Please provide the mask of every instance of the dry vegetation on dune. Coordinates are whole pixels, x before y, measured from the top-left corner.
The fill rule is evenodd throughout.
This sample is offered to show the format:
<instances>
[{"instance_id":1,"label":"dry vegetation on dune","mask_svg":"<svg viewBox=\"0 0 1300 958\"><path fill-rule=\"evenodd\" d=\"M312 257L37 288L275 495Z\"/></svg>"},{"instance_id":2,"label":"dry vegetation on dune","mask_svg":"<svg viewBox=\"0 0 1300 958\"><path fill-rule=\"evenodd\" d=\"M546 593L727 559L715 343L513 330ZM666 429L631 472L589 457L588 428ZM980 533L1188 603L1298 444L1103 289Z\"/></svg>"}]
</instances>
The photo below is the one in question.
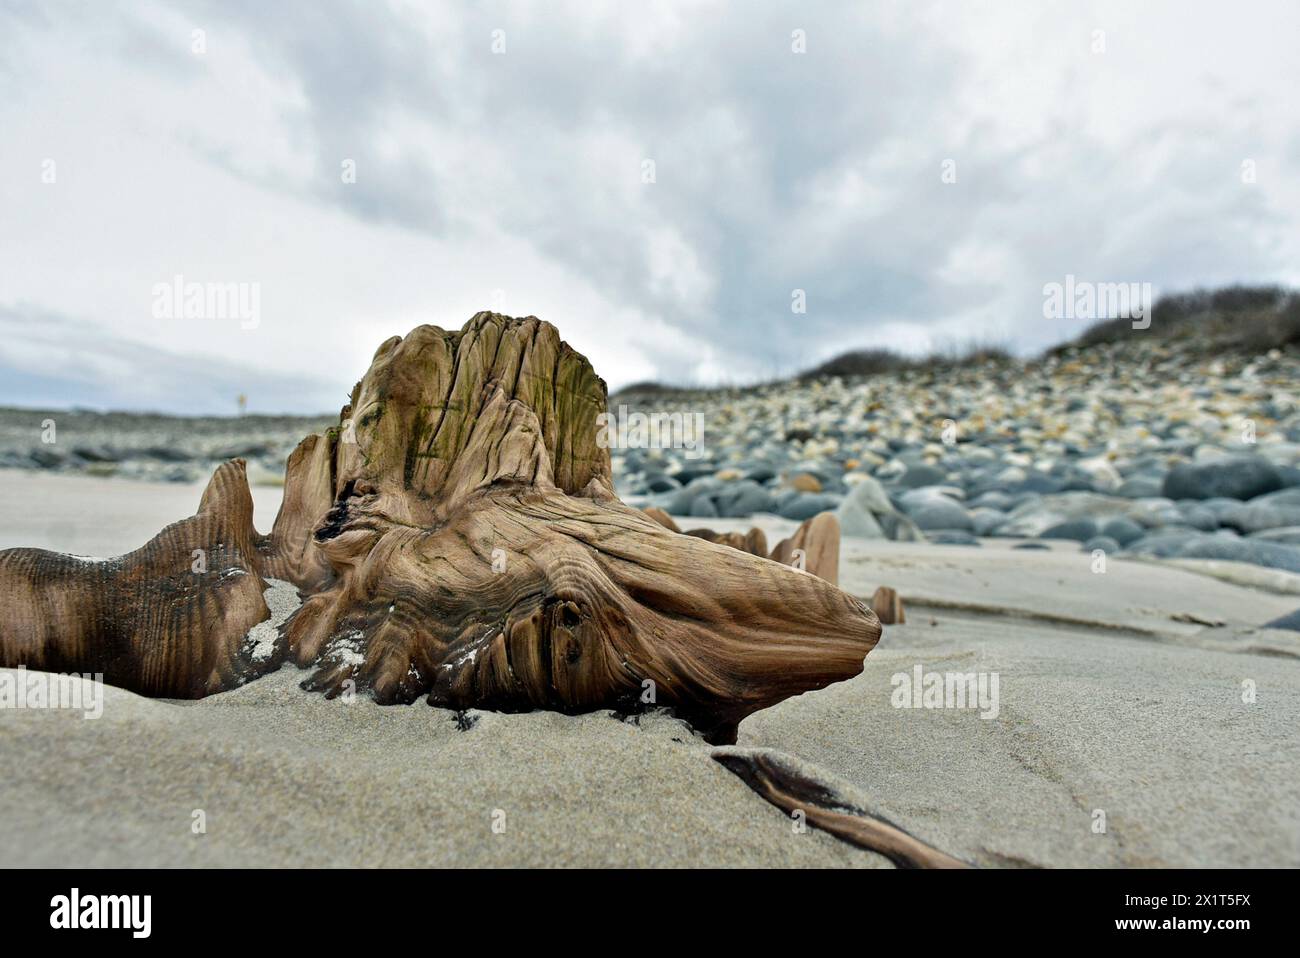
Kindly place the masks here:
<instances>
[{"instance_id":1,"label":"dry vegetation on dune","mask_svg":"<svg viewBox=\"0 0 1300 958\"><path fill-rule=\"evenodd\" d=\"M1149 328L1136 330L1128 317L1097 321L1076 338L1047 349L1045 357L1060 356L1075 350L1138 338L1154 338L1210 353L1235 353L1252 355L1290 346L1300 346L1300 293L1281 286L1235 286L1211 290L1200 289L1165 295L1154 304ZM754 388L838 377L848 379L917 371L935 371L1020 362L1006 343L984 338L946 344L923 356L909 356L887 347L858 348L838 354L786 380L754 383L747 387L719 387L719 391ZM643 381L620 388L614 396L656 396L714 391L703 387Z\"/></svg>"},{"instance_id":2,"label":"dry vegetation on dune","mask_svg":"<svg viewBox=\"0 0 1300 958\"><path fill-rule=\"evenodd\" d=\"M1071 350L1143 336L1181 341L1209 352L1235 352L1255 354L1300 343L1300 293L1277 286L1238 286L1212 290L1196 290L1164 296L1153 305L1150 329L1134 329L1131 320L1121 318L1101 321L1092 325L1074 341L1055 347L1048 354L1058 355Z\"/></svg>"}]
</instances>

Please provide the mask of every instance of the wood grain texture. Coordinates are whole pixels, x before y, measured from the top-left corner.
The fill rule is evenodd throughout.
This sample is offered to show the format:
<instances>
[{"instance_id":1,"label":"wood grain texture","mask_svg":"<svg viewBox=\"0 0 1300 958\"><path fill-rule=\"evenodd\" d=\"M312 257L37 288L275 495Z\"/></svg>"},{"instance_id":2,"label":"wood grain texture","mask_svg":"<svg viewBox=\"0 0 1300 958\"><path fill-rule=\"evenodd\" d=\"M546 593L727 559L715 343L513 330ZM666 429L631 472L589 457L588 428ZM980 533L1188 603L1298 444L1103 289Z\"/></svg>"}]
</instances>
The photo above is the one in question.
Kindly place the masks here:
<instances>
[{"instance_id":1,"label":"wood grain texture","mask_svg":"<svg viewBox=\"0 0 1300 958\"><path fill-rule=\"evenodd\" d=\"M381 344L334 430L306 439L289 458L283 504L270 536L256 535L242 462L218 468L197 515L167 528L142 549L99 567L31 549L0 553L0 585L22 611L0 631L0 663L104 672L108 681L151 695L206 695L254 677L268 664L247 659L245 633L268 614L261 594L266 576L293 582L306 601L282 627L272 663L285 656L313 671L303 686L332 695L365 689L383 704L418 698L450 708L583 710L670 705L715 741L729 741L743 716L783 699L857 674L881 627L866 605L833 586L839 535L832 516L816 517L776 551L805 550L807 572L768 558L761 534L716 540L677 533L670 522L626 506L612 492L609 452L599 445L598 415L606 410L605 384L548 323L480 312L460 332L425 326ZM205 577L188 572L192 548L211 549Z\"/></svg>"},{"instance_id":2,"label":"wood grain texture","mask_svg":"<svg viewBox=\"0 0 1300 958\"><path fill-rule=\"evenodd\" d=\"M873 594L870 604L873 611L882 624L905 624L906 619L904 607L901 598L895 589L887 586L879 586Z\"/></svg>"},{"instance_id":3,"label":"wood grain texture","mask_svg":"<svg viewBox=\"0 0 1300 958\"><path fill-rule=\"evenodd\" d=\"M196 515L168 526L142 548L113 559L91 560L29 548L0 551L0 592L6 599L7 615L0 619L0 664L63 672L103 672L107 681L147 695L196 698L240 684L274 664L252 661L245 637L251 627L269 616L259 567L270 544L255 534L244 460L234 460L219 467L204 492Z\"/></svg>"}]
</instances>

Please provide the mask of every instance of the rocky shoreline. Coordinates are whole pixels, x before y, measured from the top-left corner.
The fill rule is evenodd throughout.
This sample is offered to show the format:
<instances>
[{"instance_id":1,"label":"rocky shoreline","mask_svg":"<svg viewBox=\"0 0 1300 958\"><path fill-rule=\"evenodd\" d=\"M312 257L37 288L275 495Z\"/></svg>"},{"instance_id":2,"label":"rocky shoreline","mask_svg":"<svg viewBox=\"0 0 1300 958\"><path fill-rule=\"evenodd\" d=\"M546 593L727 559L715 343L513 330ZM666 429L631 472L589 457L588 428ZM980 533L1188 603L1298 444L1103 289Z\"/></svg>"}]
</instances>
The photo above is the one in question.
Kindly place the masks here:
<instances>
[{"instance_id":1,"label":"rocky shoreline","mask_svg":"<svg viewBox=\"0 0 1300 958\"><path fill-rule=\"evenodd\" d=\"M336 417L308 417L251 415L239 417L180 417L161 414L0 408L0 468L23 469L151 481L192 482L208 479L217 465L231 458L245 458L249 464L250 481L256 484L281 485L286 458L304 435L332 426Z\"/></svg>"},{"instance_id":2,"label":"rocky shoreline","mask_svg":"<svg viewBox=\"0 0 1300 958\"><path fill-rule=\"evenodd\" d=\"M796 520L835 510L846 536L975 546L988 537L1074 541L1084 550L1139 557L1227 560L1300 573L1300 352L1208 355L1185 342L1128 340L1073 349L1029 363L997 358L967 364L903 369L865 377L782 382L748 389L628 391L611 397L610 411L699 423L699 434L659 434L610 433L617 491L627 500L701 521L769 514ZM253 484L279 485L286 458L302 436L331 425L328 417L263 416L191 418L146 414L0 409L0 467L160 481L199 482L226 458L245 458Z\"/></svg>"},{"instance_id":3,"label":"rocky shoreline","mask_svg":"<svg viewBox=\"0 0 1300 958\"><path fill-rule=\"evenodd\" d=\"M847 536L978 546L985 537L1073 540L1083 549L1132 556L1229 560L1300 573L1300 407L1294 390L1300 379L1300 355L1293 351L1209 357L1181 343L1128 341L1071 350L1031 363L1000 360L923 371L905 370L857 379L832 378L742 390L623 393L610 400L653 420L674 414L701 417L705 435L695 448L622 448L613 450L618 490L623 497L701 520L772 513L794 521L834 509Z\"/></svg>"}]
</instances>

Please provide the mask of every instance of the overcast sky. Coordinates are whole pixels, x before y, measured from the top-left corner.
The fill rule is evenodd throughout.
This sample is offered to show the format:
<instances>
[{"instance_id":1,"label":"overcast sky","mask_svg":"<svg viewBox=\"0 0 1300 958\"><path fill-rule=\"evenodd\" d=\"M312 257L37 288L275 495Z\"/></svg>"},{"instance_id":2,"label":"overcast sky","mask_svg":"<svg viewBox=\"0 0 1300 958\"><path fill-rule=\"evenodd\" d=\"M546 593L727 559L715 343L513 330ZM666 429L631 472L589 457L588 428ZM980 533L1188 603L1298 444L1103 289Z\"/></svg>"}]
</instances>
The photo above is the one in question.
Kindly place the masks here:
<instances>
[{"instance_id":1,"label":"overcast sky","mask_svg":"<svg viewBox=\"0 0 1300 958\"><path fill-rule=\"evenodd\" d=\"M1152 282L1157 291L1241 281L1300 282L1300 56L1300 3L1263 3L703 3L25 3L0 0L0 403L230 413L242 391L252 411L335 411L381 341L425 321L456 329L479 308L550 320L614 387L639 379L735 383L794 371L852 347L889 346L909 353L965 341L994 341L1026 354L1074 334L1086 321L1043 318L1043 284L1065 280ZM158 287L179 277L197 284L240 284L260 297L256 326L232 316L159 316ZM806 313L792 312L793 290L804 290Z\"/></svg>"}]
</instances>

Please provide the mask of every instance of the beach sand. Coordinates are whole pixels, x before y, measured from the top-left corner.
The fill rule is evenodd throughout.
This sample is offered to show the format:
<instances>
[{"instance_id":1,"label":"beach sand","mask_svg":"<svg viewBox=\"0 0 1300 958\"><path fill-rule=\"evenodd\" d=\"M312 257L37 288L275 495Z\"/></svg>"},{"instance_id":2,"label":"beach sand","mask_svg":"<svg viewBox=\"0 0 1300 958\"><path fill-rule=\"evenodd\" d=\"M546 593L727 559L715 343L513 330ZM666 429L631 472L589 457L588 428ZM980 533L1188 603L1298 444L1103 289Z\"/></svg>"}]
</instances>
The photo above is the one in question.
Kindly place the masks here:
<instances>
[{"instance_id":1,"label":"beach sand","mask_svg":"<svg viewBox=\"0 0 1300 958\"><path fill-rule=\"evenodd\" d=\"M854 803L884 815L936 846L980 866L1300 866L1300 636L1258 626L1298 606L1291 581L1272 577L1254 589L1224 579L1250 573L1114 560L1098 575L1076 545L1032 552L991 540L982 548L845 540L840 586L867 598L879 583L898 588L908 608L908 624L888 627L860 677L779 704L744 721L737 748L770 748L795 758ZM382 708L362 699L329 701L296 687L305 673L289 667L243 688L194 703L153 700L108 688L101 719L53 710L0 710L0 865L611 865L890 866L884 859L792 822L710 757L713 749L670 716L469 713L473 726L462 730L453 713L418 705ZM0 549L23 544L103 557L130 550L196 507L202 487L1 471ZM895 675L924 671L998 674L997 717L982 718L979 709L894 708ZM258 529L269 530L281 490L253 489ZM794 523L682 519L683 525L764 526L771 540ZM1243 682L1254 683L1255 702L1243 702ZM202 811L206 832L194 833L195 811Z\"/></svg>"}]
</instances>

